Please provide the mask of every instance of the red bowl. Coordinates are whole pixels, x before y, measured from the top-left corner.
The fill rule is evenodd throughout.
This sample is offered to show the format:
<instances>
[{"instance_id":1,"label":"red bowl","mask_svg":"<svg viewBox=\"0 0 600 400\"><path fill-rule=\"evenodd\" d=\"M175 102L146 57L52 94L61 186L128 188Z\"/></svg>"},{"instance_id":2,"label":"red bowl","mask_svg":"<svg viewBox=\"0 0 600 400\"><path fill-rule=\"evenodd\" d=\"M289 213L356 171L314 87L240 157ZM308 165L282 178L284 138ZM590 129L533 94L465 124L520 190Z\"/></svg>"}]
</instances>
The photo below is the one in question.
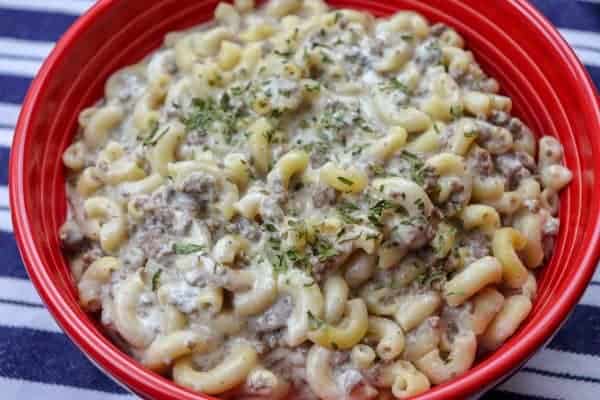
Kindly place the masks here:
<instances>
[{"instance_id":1,"label":"red bowl","mask_svg":"<svg viewBox=\"0 0 600 400\"><path fill-rule=\"evenodd\" d=\"M553 257L541 274L538 299L530 316L517 333L496 352L483 360L467 373L422 395L418 399L461 399L488 389L519 367L557 331L581 296L594 271L599 252L600 218L600 114L593 83L572 51L551 24L525 0L486 1L474 0L386 0L333 0L332 5L368 10L377 15L386 15L402 8L415 9L434 22L445 22L461 33L485 70L500 81L503 91L512 97L515 111L536 133L557 136L564 145L566 165L574 172L574 180L561 196L561 228ZM65 218L66 208L63 167L59 158L77 130L77 113L103 96L103 82L113 71L137 61L160 45L166 32L188 27L211 18L217 0L102 0L82 17L64 36L43 66L28 92L16 129L10 164L10 200L15 233L24 262L30 277L53 316L68 335L97 365L135 392L148 399L208 399L147 370L112 344L101 332L98 323L81 309L68 267L59 249L58 228Z\"/></svg>"}]
</instances>

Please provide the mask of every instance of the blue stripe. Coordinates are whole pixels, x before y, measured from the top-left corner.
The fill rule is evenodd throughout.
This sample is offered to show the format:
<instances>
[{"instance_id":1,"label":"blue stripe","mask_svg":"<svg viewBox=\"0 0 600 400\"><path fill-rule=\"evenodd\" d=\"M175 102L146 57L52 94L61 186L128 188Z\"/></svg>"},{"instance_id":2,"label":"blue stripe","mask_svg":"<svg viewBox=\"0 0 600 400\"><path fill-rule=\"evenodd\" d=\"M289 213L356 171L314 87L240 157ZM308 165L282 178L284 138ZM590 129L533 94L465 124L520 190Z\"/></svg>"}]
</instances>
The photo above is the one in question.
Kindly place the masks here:
<instances>
[{"instance_id":1,"label":"blue stripe","mask_svg":"<svg viewBox=\"0 0 600 400\"><path fill-rule=\"evenodd\" d=\"M0 102L11 103L19 104L22 103L32 80L28 78L13 76L4 75L0 74L0 88L3 88L0 91Z\"/></svg>"},{"instance_id":2,"label":"blue stripe","mask_svg":"<svg viewBox=\"0 0 600 400\"><path fill-rule=\"evenodd\" d=\"M583 354L600 355L600 307L595 307L587 305L578 305L565 325L556 335L548 347L553 349Z\"/></svg>"},{"instance_id":3,"label":"blue stripe","mask_svg":"<svg viewBox=\"0 0 600 400\"><path fill-rule=\"evenodd\" d=\"M32 303L28 302L12 300L2 299L0 297L0 303L5 304L21 306L33 308L45 308L45 306L41 304Z\"/></svg>"},{"instance_id":4,"label":"blue stripe","mask_svg":"<svg viewBox=\"0 0 600 400\"><path fill-rule=\"evenodd\" d=\"M21 260L14 236L10 233L0 231L0 254L2 258L2 268L0 268L0 276L27 279L29 279Z\"/></svg>"},{"instance_id":5,"label":"blue stripe","mask_svg":"<svg viewBox=\"0 0 600 400\"><path fill-rule=\"evenodd\" d=\"M600 31L600 4L587 3L583 2L579 2L572 0L530 0L541 11L556 25L561 27L584 30L591 30Z\"/></svg>"},{"instance_id":6,"label":"blue stripe","mask_svg":"<svg viewBox=\"0 0 600 400\"><path fill-rule=\"evenodd\" d=\"M52 13L24 10L4 9L0 8L0 36L12 37L22 39L44 41L57 41L60 37L76 19L75 16L58 13Z\"/></svg>"},{"instance_id":7,"label":"blue stripe","mask_svg":"<svg viewBox=\"0 0 600 400\"><path fill-rule=\"evenodd\" d=\"M493 391L483 396L480 400L552 400L546 398L535 396L530 396L513 393L509 392L501 391Z\"/></svg>"},{"instance_id":8,"label":"blue stripe","mask_svg":"<svg viewBox=\"0 0 600 400\"><path fill-rule=\"evenodd\" d=\"M557 373L549 371L546 371L534 368L524 367L522 370L526 372L530 372L538 374L545 376L563 379L568 379L581 381L599 384L600 383L600 379L570 374Z\"/></svg>"},{"instance_id":9,"label":"blue stripe","mask_svg":"<svg viewBox=\"0 0 600 400\"><path fill-rule=\"evenodd\" d=\"M600 89L600 67L596 67L586 66L588 71L589 71L590 75L594 81L598 89L599 87Z\"/></svg>"},{"instance_id":10,"label":"blue stripe","mask_svg":"<svg viewBox=\"0 0 600 400\"><path fill-rule=\"evenodd\" d=\"M0 365L0 376L56 384L95 389L101 391L115 393L126 393L123 389L107 377L90 363L65 335L57 333L43 332L29 329L0 327L0 354L2 358Z\"/></svg>"},{"instance_id":11,"label":"blue stripe","mask_svg":"<svg viewBox=\"0 0 600 400\"><path fill-rule=\"evenodd\" d=\"M10 152L9 148L4 147L0 147L0 185L4 186L8 186L8 168L9 164Z\"/></svg>"}]
</instances>

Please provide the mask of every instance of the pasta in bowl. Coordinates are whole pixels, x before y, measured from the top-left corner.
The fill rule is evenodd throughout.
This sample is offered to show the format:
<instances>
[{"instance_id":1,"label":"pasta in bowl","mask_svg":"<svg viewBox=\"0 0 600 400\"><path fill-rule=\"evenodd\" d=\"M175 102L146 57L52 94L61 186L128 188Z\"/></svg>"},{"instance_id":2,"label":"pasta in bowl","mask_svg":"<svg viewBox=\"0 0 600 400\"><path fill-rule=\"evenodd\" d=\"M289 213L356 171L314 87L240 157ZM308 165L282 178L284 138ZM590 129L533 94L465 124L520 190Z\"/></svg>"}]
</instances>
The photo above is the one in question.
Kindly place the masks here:
<instances>
[{"instance_id":1,"label":"pasta in bowl","mask_svg":"<svg viewBox=\"0 0 600 400\"><path fill-rule=\"evenodd\" d=\"M80 133L62 157L71 172L68 181L69 217L59 233L78 286L80 304L95 313L120 346L149 368L171 377L176 383L202 393L241 398L372 399L386 393L403 400L466 373L479 354L495 350L515 332L531 311L537 287L534 271L551 253L558 228L558 192L571 181L572 173L562 165L563 149L558 140L546 135L537 142L529 127L511 115L511 98L498 94L499 84L483 72L457 32L444 24L431 24L418 13L403 10L383 20L355 10L331 9L322 1L273 0L257 9L250 0L218 5L214 23L167 35L164 46L140 63L116 72L106 83L104 99L79 115Z\"/></svg>"}]
</instances>

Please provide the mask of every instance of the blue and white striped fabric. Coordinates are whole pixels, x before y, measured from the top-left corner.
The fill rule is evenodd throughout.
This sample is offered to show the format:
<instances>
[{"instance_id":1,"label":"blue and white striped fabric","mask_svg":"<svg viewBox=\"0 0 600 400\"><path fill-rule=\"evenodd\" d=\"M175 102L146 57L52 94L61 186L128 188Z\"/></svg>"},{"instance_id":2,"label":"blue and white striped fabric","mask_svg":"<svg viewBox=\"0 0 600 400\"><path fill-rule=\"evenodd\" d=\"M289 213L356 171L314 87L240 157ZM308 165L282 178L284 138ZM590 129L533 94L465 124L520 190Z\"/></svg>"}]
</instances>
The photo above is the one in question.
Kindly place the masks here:
<instances>
[{"instance_id":1,"label":"blue and white striped fabric","mask_svg":"<svg viewBox=\"0 0 600 400\"><path fill-rule=\"evenodd\" d=\"M10 147L20 105L33 78L44 59L62 34L94 1L88 0L0 0L0 258L4 261L0 266L0 398L7 400L35 399L124 400L134 398L92 365L59 329L46 310L28 279L20 259L12 233L8 204L8 163ZM592 283L567 323L546 349L537 354L524 369L496 390L485 396L485 400L557 399L578 400L600 400L600 272L597 272ZM535 4L558 26L586 65L595 81L600 87L600 32L600 0L534 0Z\"/></svg>"}]
</instances>

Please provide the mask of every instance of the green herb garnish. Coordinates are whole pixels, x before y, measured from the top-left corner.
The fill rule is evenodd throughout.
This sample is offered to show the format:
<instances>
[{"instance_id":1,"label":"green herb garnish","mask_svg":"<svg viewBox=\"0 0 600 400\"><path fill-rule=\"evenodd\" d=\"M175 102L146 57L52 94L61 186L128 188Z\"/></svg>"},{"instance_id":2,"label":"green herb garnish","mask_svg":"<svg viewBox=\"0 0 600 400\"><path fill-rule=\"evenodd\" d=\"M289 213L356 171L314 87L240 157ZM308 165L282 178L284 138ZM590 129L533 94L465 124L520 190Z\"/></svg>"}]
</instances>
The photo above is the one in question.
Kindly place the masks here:
<instances>
[{"instance_id":1,"label":"green herb garnish","mask_svg":"<svg viewBox=\"0 0 600 400\"><path fill-rule=\"evenodd\" d=\"M271 237L267 240L272 249L276 251L280 251L281 249L281 241L279 238Z\"/></svg>"},{"instance_id":2,"label":"green herb garnish","mask_svg":"<svg viewBox=\"0 0 600 400\"><path fill-rule=\"evenodd\" d=\"M321 328L326 325L325 321L315 316L311 311L307 311L308 320L309 324L309 329L312 330L317 330Z\"/></svg>"},{"instance_id":3,"label":"green herb garnish","mask_svg":"<svg viewBox=\"0 0 600 400\"><path fill-rule=\"evenodd\" d=\"M309 270L310 265L306 256L303 254L298 253L296 250L290 249L285 252L286 258L287 256L288 261L292 263L294 267L302 269L307 270L307 272L311 272Z\"/></svg>"},{"instance_id":4,"label":"green herb garnish","mask_svg":"<svg viewBox=\"0 0 600 400\"><path fill-rule=\"evenodd\" d=\"M265 223L264 226L267 231L272 232L276 232L277 230L275 226L273 224L269 223Z\"/></svg>"},{"instance_id":5,"label":"green herb garnish","mask_svg":"<svg viewBox=\"0 0 600 400\"><path fill-rule=\"evenodd\" d=\"M276 131L272 129L264 132L263 133L264 137L266 138L269 143L272 143L274 138L275 132Z\"/></svg>"},{"instance_id":6,"label":"green herb garnish","mask_svg":"<svg viewBox=\"0 0 600 400\"><path fill-rule=\"evenodd\" d=\"M354 204L348 202L344 202L339 205L336 209L338 213L344 222L350 224L358 224L361 222L360 218L355 217L351 214L355 211L358 211L360 208Z\"/></svg>"},{"instance_id":7,"label":"green herb garnish","mask_svg":"<svg viewBox=\"0 0 600 400\"><path fill-rule=\"evenodd\" d=\"M462 117L464 112L462 107L460 106L456 106L452 105L450 108L450 112L452 116L454 119L458 119Z\"/></svg>"},{"instance_id":8,"label":"green herb garnish","mask_svg":"<svg viewBox=\"0 0 600 400\"><path fill-rule=\"evenodd\" d=\"M424 202L421 198L417 198L414 202L414 204L423 214L425 207Z\"/></svg>"},{"instance_id":9,"label":"green herb garnish","mask_svg":"<svg viewBox=\"0 0 600 400\"><path fill-rule=\"evenodd\" d=\"M407 94L411 93L410 92L409 88L402 82L398 79L394 77L386 81L379 84L379 88L383 91L389 92L397 90L401 91Z\"/></svg>"},{"instance_id":10,"label":"green herb garnish","mask_svg":"<svg viewBox=\"0 0 600 400\"><path fill-rule=\"evenodd\" d=\"M360 145L355 145L350 149L351 151L352 156L357 157L355 156L359 156L366 147L368 147L368 145L367 144L364 144Z\"/></svg>"},{"instance_id":11,"label":"green herb garnish","mask_svg":"<svg viewBox=\"0 0 600 400\"><path fill-rule=\"evenodd\" d=\"M323 262L330 258L338 255L338 253L331 243L330 243L325 239L321 237L318 237L316 242L313 246L313 252L318 258L320 262Z\"/></svg>"},{"instance_id":12,"label":"green herb garnish","mask_svg":"<svg viewBox=\"0 0 600 400\"><path fill-rule=\"evenodd\" d=\"M320 53L321 57L321 61L325 64L329 64L333 63L333 61L330 56L325 53L326 52L321 51Z\"/></svg>"},{"instance_id":13,"label":"green herb garnish","mask_svg":"<svg viewBox=\"0 0 600 400\"><path fill-rule=\"evenodd\" d=\"M242 109L237 109L232 106L229 94L225 92L218 101L213 98L202 99L196 98L192 100L193 109L191 113L185 117L183 121L188 131L196 131L203 135L206 135L215 130L222 133L228 143L231 141L233 135L237 130L238 119L243 115Z\"/></svg>"},{"instance_id":14,"label":"green herb garnish","mask_svg":"<svg viewBox=\"0 0 600 400\"><path fill-rule=\"evenodd\" d=\"M170 128L168 127L167 127L159 133L159 127L158 123L155 123L152 131L147 137L143 139L142 143L145 145L153 146L168 132Z\"/></svg>"},{"instance_id":15,"label":"green herb garnish","mask_svg":"<svg viewBox=\"0 0 600 400\"><path fill-rule=\"evenodd\" d=\"M423 185L426 173L426 167L423 161L414 154L408 151L404 150L400 153L400 157L409 163L411 168L411 178L413 181L421 186Z\"/></svg>"},{"instance_id":16,"label":"green herb garnish","mask_svg":"<svg viewBox=\"0 0 600 400\"><path fill-rule=\"evenodd\" d=\"M354 184L354 182L344 177L340 176L338 176L337 179L344 184L350 186Z\"/></svg>"},{"instance_id":17,"label":"green herb garnish","mask_svg":"<svg viewBox=\"0 0 600 400\"><path fill-rule=\"evenodd\" d=\"M283 273L287 271L288 269L288 265L286 259L283 255L279 254L275 256L274 261L272 264L273 270L274 272L279 273Z\"/></svg>"},{"instance_id":18,"label":"green herb garnish","mask_svg":"<svg viewBox=\"0 0 600 400\"><path fill-rule=\"evenodd\" d=\"M383 225L381 221L383 214L384 210L389 209L394 207L388 200L378 200L369 210L368 219L374 226L379 227Z\"/></svg>"},{"instance_id":19,"label":"green herb garnish","mask_svg":"<svg viewBox=\"0 0 600 400\"><path fill-rule=\"evenodd\" d=\"M321 88L319 82L314 82L316 83L306 83L304 86L305 89L309 92L319 92Z\"/></svg>"},{"instance_id":20,"label":"green herb garnish","mask_svg":"<svg viewBox=\"0 0 600 400\"><path fill-rule=\"evenodd\" d=\"M382 166L373 164L370 164L369 167L370 171L372 172L374 176L381 176L385 175L385 170Z\"/></svg>"},{"instance_id":21,"label":"green herb garnish","mask_svg":"<svg viewBox=\"0 0 600 400\"><path fill-rule=\"evenodd\" d=\"M293 55L293 51L292 50L288 50L284 51L274 50L273 53L279 56L284 58L288 58L292 56Z\"/></svg>"},{"instance_id":22,"label":"green herb garnish","mask_svg":"<svg viewBox=\"0 0 600 400\"><path fill-rule=\"evenodd\" d=\"M201 245L190 243L174 243L173 246L173 250L176 254L181 255L185 255L194 253L199 252L205 249L205 247Z\"/></svg>"},{"instance_id":23,"label":"green herb garnish","mask_svg":"<svg viewBox=\"0 0 600 400\"><path fill-rule=\"evenodd\" d=\"M152 291L156 291L158 288L160 284L160 277L162 273L162 270L157 270L159 271L155 272L152 278Z\"/></svg>"},{"instance_id":24,"label":"green herb garnish","mask_svg":"<svg viewBox=\"0 0 600 400\"><path fill-rule=\"evenodd\" d=\"M420 274L417 278L417 281L423 286L427 287L431 287L433 283L437 281L444 282L447 278L445 271L435 270L429 269Z\"/></svg>"}]
</instances>

